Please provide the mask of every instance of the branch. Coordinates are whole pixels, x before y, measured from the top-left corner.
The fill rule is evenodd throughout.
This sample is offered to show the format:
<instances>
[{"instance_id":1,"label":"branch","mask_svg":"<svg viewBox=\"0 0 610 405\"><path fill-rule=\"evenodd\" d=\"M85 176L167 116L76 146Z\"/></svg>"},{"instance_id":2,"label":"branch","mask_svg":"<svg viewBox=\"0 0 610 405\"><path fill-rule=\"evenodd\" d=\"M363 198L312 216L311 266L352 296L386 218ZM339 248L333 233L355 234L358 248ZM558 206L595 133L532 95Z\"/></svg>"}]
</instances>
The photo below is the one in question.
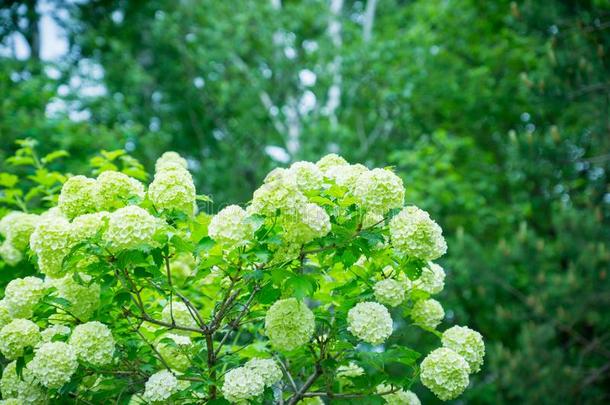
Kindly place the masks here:
<instances>
[{"instance_id":1,"label":"branch","mask_svg":"<svg viewBox=\"0 0 610 405\"><path fill-rule=\"evenodd\" d=\"M231 321L228 325L230 329L225 334L221 340L216 350L215 355L218 355L223 345L226 341L232 329L234 329L238 327L241 320L247 313L252 302L256 294L260 289L260 285L255 285L251 294L244 306L236 318Z\"/></svg>"},{"instance_id":2,"label":"branch","mask_svg":"<svg viewBox=\"0 0 610 405\"><path fill-rule=\"evenodd\" d=\"M303 398L306 392L314 383L317 379L322 373L322 370L319 364L320 363L316 363L314 373L309 376L309 377L303 385L288 401L288 405L294 405L302 398Z\"/></svg>"}]
</instances>

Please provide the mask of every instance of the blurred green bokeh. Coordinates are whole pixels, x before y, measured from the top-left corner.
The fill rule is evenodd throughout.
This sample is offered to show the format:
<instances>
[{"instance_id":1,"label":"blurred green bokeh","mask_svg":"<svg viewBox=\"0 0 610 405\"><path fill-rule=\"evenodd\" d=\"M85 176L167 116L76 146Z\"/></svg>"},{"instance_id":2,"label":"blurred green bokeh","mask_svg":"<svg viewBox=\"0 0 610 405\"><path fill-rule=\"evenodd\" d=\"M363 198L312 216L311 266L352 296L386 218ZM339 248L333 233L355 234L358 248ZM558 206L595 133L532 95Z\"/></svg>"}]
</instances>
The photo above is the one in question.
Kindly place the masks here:
<instances>
[{"instance_id":1,"label":"blurred green bokeh","mask_svg":"<svg viewBox=\"0 0 610 405\"><path fill-rule=\"evenodd\" d=\"M303 159L314 161L327 152L338 152L349 160L373 166L394 166L407 185L407 201L429 211L445 229L450 251L441 263L448 271L445 326L467 323L486 337L488 352L485 366L460 401L474 404L505 403L610 403L610 278L610 0L491 1L457 0L164 1L3 1L0 18L0 172L15 148L14 140L26 137L37 139L43 152L65 148L72 156L54 164L78 174L96 151L125 148L149 167L164 150L176 150L188 158L200 192L214 197L214 211L228 203L245 203L269 169ZM44 56L45 19L52 19L66 36L67 52L49 61ZM421 387L415 388L423 403L438 401Z\"/></svg>"}]
</instances>

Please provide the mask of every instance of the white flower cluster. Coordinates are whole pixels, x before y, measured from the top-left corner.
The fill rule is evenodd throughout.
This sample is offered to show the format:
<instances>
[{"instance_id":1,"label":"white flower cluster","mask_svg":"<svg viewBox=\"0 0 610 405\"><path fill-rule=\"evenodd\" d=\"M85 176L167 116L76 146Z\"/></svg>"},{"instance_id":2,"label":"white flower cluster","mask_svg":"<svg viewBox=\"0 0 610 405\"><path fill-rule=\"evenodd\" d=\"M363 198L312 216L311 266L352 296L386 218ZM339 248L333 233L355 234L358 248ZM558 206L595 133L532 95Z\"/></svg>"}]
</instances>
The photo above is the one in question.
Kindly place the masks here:
<instances>
[{"instance_id":1,"label":"white flower cluster","mask_svg":"<svg viewBox=\"0 0 610 405\"><path fill-rule=\"evenodd\" d=\"M378 302L392 307L395 307L399 305L404 301L405 297L405 292L404 287L402 283L394 279L389 278L377 282L373 288L375 297Z\"/></svg>"},{"instance_id":2,"label":"white flower cluster","mask_svg":"<svg viewBox=\"0 0 610 405\"><path fill-rule=\"evenodd\" d=\"M326 175L328 171L334 167L339 166L349 165L349 163L342 157L336 154L331 153L322 157L317 163L316 161L316 166Z\"/></svg>"},{"instance_id":3,"label":"white flower cluster","mask_svg":"<svg viewBox=\"0 0 610 405\"><path fill-rule=\"evenodd\" d=\"M64 276L67 270L62 267L63 261L65 257L70 251L72 243L72 228L68 220L64 217L57 215L49 215L40 221L30 238L30 247L36 253L38 260L38 266L41 272L51 277L58 278Z\"/></svg>"},{"instance_id":4,"label":"white flower cluster","mask_svg":"<svg viewBox=\"0 0 610 405\"><path fill-rule=\"evenodd\" d=\"M250 370L255 374L259 375L263 380L265 386L269 387L281 380L283 375L282 371L278 365L274 360L270 359L265 359L255 358L248 361L244 366L246 368Z\"/></svg>"},{"instance_id":5,"label":"white flower cluster","mask_svg":"<svg viewBox=\"0 0 610 405\"><path fill-rule=\"evenodd\" d=\"M0 382L0 390L4 399L14 398L18 400L18 405L26 404L41 405L46 403L46 398L45 391L41 385L36 380L30 371L26 368L22 369L21 378L17 373L16 361L13 361L4 368Z\"/></svg>"},{"instance_id":6,"label":"white flower cluster","mask_svg":"<svg viewBox=\"0 0 610 405\"><path fill-rule=\"evenodd\" d=\"M344 365L337 367L336 374L337 378L345 383L351 378L360 376L364 374L364 369L351 361L348 365Z\"/></svg>"},{"instance_id":7,"label":"white flower cluster","mask_svg":"<svg viewBox=\"0 0 610 405\"><path fill-rule=\"evenodd\" d=\"M47 388L58 388L67 383L75 372L78 366L77 356L73 348L69 345L63 342L51 342L42 344L36 351L33 359L27 364L27 368L38 381Z\"/></svg>"},{"instance_id":8,"label":"white flower cluster","mask_svg":"<svg viewBox=\"0 0 610 405\"><path fill-rule=\"evenodd\" d=\"M72 230L72 238L76 241L81 241L92 238L101 230L105 222L109 219L111 214L107 210L93 213L81 215L73 219L71 226Z\"/></svg>"},{"instance_id":9,"label":"white flower cluster","mask_svg":"<svg viewBox=\"0 0 610 405\"><path fill-rule=\"evenodd\" d=\"M186 304L180 301L173 301L170 306L168 302L162 311L162 320L167 323L172 323L172 321L177 325L184 327L197 328L198 325Z\"/></svg>"},{"instance_id":10,"label":"white flower cluster","mask_svg":"<svg viewBox=\"0 0 610 405\"><path fill-rule=\"evenodd\" d=\"M110 215L108 222L108 226L104 234L104 239L110 243L112 249L119 251L133 249L145 244L151 245L155 244L153 237L157 231L161 226L160 220L151 215L145 209L132 205L117 210Z\"/></svg>"},{"instance_id":11,"label":"white flower cluster","mask_svg":"<svg viewBox=\"0 0 610 405\"><path fill-rule=\"evenodd\" d=\"M440 399L444 401L456 398L466 389L469 383L469 366L465 359L454 351L447 348L438 348L427 355L420 365L420 376L421 382L435 394Z\"/></svg>"},{"instance_id":12,"label":"white flower cluster","mask_svg":"<svg viewBox=\"0 0 610 405\"><path fill-rule=\"evenodd\" d=\"M167 333L160 336L159 340L156 346L157 349L161 355L166 361L171 368L182 373L187 370L191 363L190 359L185 352L192 346L192 342L189 337L172 333ZM174 344L169 343L164 339L170 339Z\"/></svg>"},{"instance_id":13,"label":"white flower cluster","mask_svg":"<svg viewBox=\"0 0 610 405\"><path fill-rule=\"evenodd\" d=\"M323 177L321 170L313 163L304 161L300 161L292 164L288 170L287 176L292 176L299 190L304 193L312 192L318 190L322 187Z\"/></svg>"},{"instance_id":14,"label":"white flower cluster","mask_svg":"<svg viewBox=\"0 0 610 405\"><path fill-rule=\"evenodd\" d=\"M45 292L44 284L42 280L36 277L29 276L24 278L19 278L11 280L7 285L5 289L5 296L3 300L3 304L13 318L31 318L35 307L43 296Z\"/></svg>"},{"instance_id":15,"label":"white flower cluster","mask_svg":"<svg viewBox=\"0 0 610 405\"><path fill-rule=\"evenodd\" d=\"M97 180L78 175L70 178L63 184L58 200L58 207L66 217L70 219L80 215L90 213L95 211L98 205L97 199L98 194L97 189Z\"/></svg>"},{"instance_id":16,"label":"white flower cluster","mask_svg":"<svg viewBox=\"0 0 610 405\"><path fill-rule=\"evenodd\" d=\"M359 199L363 208L367 210L379 214L386 214L390 209L402 207L404 201L405 191L403 184L402 179L389 170L376 168L372 170L364 172L358 178L353 193L355 197Z\"/></svg>"},{"instance_id":17,"label":"white flower cluster","mask_svg":"<svg viewBox=\"0 0 610 405\"><path fill-rule=\"evenodd\" d=\"M229 401L235 403L240 403L263 394L265 387L265 383L263 377L250 368L244 367L239 367L229 371L225 375L224 382L221 389L223 396Z\"/></svg>"},{"instance_id":18,"label":"white flower cluster","mask_svg":"<svg viewBox=\"0 0 610 405\"><path fill-rule=\"evenodd\" d=\"M274 176L273 180L265 183L253 193L252 201L246 212L250 214L256 214L274 217L278 210L283 216L298 216L303 210L308 201L298 188L294 181L288 176Z\"/></svg>"},{"instance_id":19,"label":"white flower cluster","mask_svg":"<svg viewBox=\"0 0 610 405\"><path fill-rule=\"evenodd\" d=\"M265 319L265 332L274 347L280 350L285 351L293 350L307 343L311 338L313 334L315 326L314 315L304 302L298 301L294 298L290 298L276 301L268 310Z\"/></svg>"},{"instance_id":20,"label":"white flower cluster","mask_svg":"<svg viewBox=\"0 0 610 405\"><path fill-rule=\"evenodd\" d=\"M72 347L76 355L80 361L91 364L95 366L103 366L111 363L115 349L115 341L109 328L102 323L96 321L92 321L75 327L70 338L69 343Z\"/></svg>"},{"instance_id":21,"label":"white flower cluster","mask_svg":"<svg viewBox=\"0 0 610 405\"><path fill-rule=\"evenodd\" d=\"M69 274L59 279L53 279L47 278L44 283L50 287L55 287L57 290L56 295L60 298L65 299L70 302L69 312L80 319L82 321L86 321L90 319L99 306L100 302L100 294L101 290L98 284L90 282L91 276L84 274L79 275L86 284L81 284L75 280L71 274Z\"/></svg>"},{"instance_id":22,"label":"white flower cluster","mask_svg":"<svg viewBox=\"0 0 610 405\"><path fill-rule=\"evenodd\" d=\"M422 291L430 295L434 295L439 293L443 290L444 286L445 273L442 267L432 262L429 262L422 270L422 272L419 278L413 281L407 280L407 289L414 291Z\"/></svg>"},{"instance_id":23,"label":"white flower cluster","mask_svg":"<svg viewBox=\"0 0 610 405\"><path fill-rule=\"evenodd\" d=\"M467 327L458 326L454 326L451 328L446 330L442 336L442 345L454 351L463 357L467 362L471 373L477 373L480 369L483 363L483 359L485 354L485 346L481 334Z\"/></svg>"},{"instance_id":24,"label":"white flower cluster","mask_svg":"<svg viewBox=\"0 0 610 405\"><path fill-rule=\"evenodd\" d=\"M13 266L20 262L23 258L23 252L29 244L29 239L36 226L38 219L38 215L23 213L24 212L13 211L0 219L0 233L5 239L0 246L0 257L8 264Z\"/></svg>"},{"instance_id":25,"label":"white flower cluster","mask_svg":"<svg viewBox=\"0 0 610 405\"><path fill-rule=\"evenodd\" d=\"M13 318L12 317L10 312L4 300L0 300L0 330L6 325L11 322Z\"/></svg>"},{"instance_id":26,"label":"white flower cluster","mask_svg":"<svg viewBox=\"0 0 610 405\"><path fill-rule=\"evenodd\" d=\"M402 389L393 389L393 387L385 384L381 384L377 386L377 393L381 394L386 404L391 405L421 405L420 401L416 394L409 390L405 391Z\"/></svg>"},{"instance_id":27,"label":"white flower cluster","mask_svg":"<svg viewBox=\"0 0 610 405\"><path fill-rule=\"evenodd\" d=\"M282 222L282 227L285 235L284 239L289 242L300 244L305 244L317 238L327 235L331 228L330 219L325 210L321 207L312 203L307 203L295 217L286 217Z\"/></svg>"},{"instance_id":28,"label":"white flower cluster","mask_svg":"<svg viewBox=\"0 0 610 405\"><path fill-rule=\"evenodd\" d=\"M359 303L348 311L348 330L355 336L362 340L371 344L376 345L383 343L391 334L393 330L393 321L387 309L381 304L374 302L364 302Z\"/></svg>"},{"instance_id":29,"label":"white flower cluster","mask_svg":"<svg viewBox=\"0 0 610 405\"><path fill-rule=\"evenodd\" d=\"M44 343L53 341L56 336L66 337L70 335L71 331L70 327L63 325L59 324L55 324L48 327L40 332L41 337L41 341Z\"/></svg>"},{"instance_id":30,"label":"white flower cluster","mask_svg":"<svg viewBox=\"0 0 610 405\"><path fill-rule=\"evenodd\" d=\"M390 220L390 234L392 245L399 253L423 260L434 260L446 253L447 247L446 243L442 235L442 231L440 227L435 221L431 219L428 213L414 206L408 206Z\"/></svg>"},{"instance_id":31,"label":"white flower cluster","mask_svg":"<svg viewBox=\"0 0 610 405\"><path fill-rule=\"evenodd\" d=\"M145 401L152 402L166 401L170 397L179 390L179 384L177 378L169 370L162 370L150 376L145 385L145 390L143 396L142 396Z\"/></svg>"},{"instance_id":32,"label":"white flower cluster","mask_svg":"<svg viewBox=\"0 0 610 405\"><path fill-rule=\"evenodd\" d=\"M17 318L6 325L0 330L0 351L7 359L12 360L17 358L23 355L26 347L33 347L41 340L39 327L30 320Z\"/></svg>"},{"instance_id":33,"label":"white flower cluster","mask_svg":"<svg viewBox=\"0 0 610 405\"><path fill-rule=\"evenodd\" d=\"M247 221L248 215L245 210L236 205L231 205L224 208L213 217L209 225L208 230L209 236L217 242L222 244L230 249L242 246L252 239L254 229L252 223Z\"/></svg>"},{"instance_id":34,"label":"white flower cluster","mask_svg":"<svg viewBox=\"0 0 610 405\"><path fill-rule=\"evenodd\" d=\"M444 310L439 302L433 299L422 300L416 301L412 308L411 315L412 320L417 324L425 327L433 329L437 327L443 319L445 315Z\"/></svg>"},{"instance_id":35,"label":"white flower cluster","mask_svg":"<svg viewBox=\"0 0 610 405\"><path fill-rule=\"evenodd\" d=\"M95 190L98 210L103 211L112 211L126 206L133 203L137 203L144 199L145 193L143 184L137 180L123 173L114 171L104 171L97 177Z\"/></svg>"},{"instance_id":36,"label":"white flower cluster","mask_svg":"<svg viewBox=\"0 0 610 405\"><path fill-rule=\"evenodd\" d=\"M339 186L346 187L351 194L353 194L360 176L369 170L364 165L358 164L352 165L348 164L338 165L329 167L325 172L326 177L331 179Z\"/></svg>"},{"instance_id":37,"label":"white flower cluster","mask_svg":"<svg viewBox=\"0 0 610 405\"><path fill-rule=\"evenodd\" d=\"M192 177L186 167L186 161L174 152L165 154L156 162L156 170L154 178L148 189L148 197L158 210L176 210L190 215L194 214L196 207L196 191Z\"/></svg>"}]
</instances>

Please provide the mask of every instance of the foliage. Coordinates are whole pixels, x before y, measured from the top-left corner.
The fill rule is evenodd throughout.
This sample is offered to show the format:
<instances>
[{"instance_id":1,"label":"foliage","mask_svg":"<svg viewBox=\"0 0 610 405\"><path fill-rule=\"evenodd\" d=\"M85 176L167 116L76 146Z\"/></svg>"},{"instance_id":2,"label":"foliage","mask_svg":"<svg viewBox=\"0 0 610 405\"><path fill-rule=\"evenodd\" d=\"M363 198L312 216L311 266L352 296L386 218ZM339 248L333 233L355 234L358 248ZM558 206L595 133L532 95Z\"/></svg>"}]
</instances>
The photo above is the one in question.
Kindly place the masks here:
<instances>
[{"instance_id":1,"label":"foliage","mask_svg":"<svg viewBox=\"0 0 610 405\"><path fill-rule=\"evenodd\" d=\"M183 158L175 153L165 153L157 162L155 176L144 197L139 181L115 170L118 157L128 163L127 172L140 167L138 162L117 150L92 159L92 171L101 171L96 179L55 175L53 182L41 182L33 175L30 190L40 190L42 208L36 209L37 222L17 264L5 259L4 271L12 276L0 305L4 312L0 333L0 350L7 371L0 382L3 397L27 401L32 391L45 394L41 404L71 399L97 402L126 397L147 402L216 403L222 398L236 404L246 400L255 403L284 402L294 404L305 398L325 397L344 404L354 397L370 404L391 401L392 396L418 398L408 389L418 381L420 352L398 343L399 331L411 325L438 339L437 346L445 345L422 361L422 382L442 400L457 398L467 387L470 373L478 372L485 353L480 334L472 331L443 335L435 329L445 315L439 302L428 298L442 290L444 270L427 260L438 258L447 249L440 228L423 210L403 206L402 182L390 169L368 169L352 165L335 155L322 158L317 165L301 163L267 177L245 210L231 205L212 218L197 210L195 193L175 193L193 186ZM46 170L42 165L66 154L60 151L38 159L34 141L25 140L9 164L33 166L36 173ZM385 290L372 287L392 279L401 293L389 308L373 300ZM23 216L14 210L0 219L4 245L13 243L12 232ZM36 275L19 278L20 261L35 263ZM357 180L342 186L334 180L357 167ZM35 200L12 198L5 202L26 210ZM18 376L28 371L28 378L14 391L13 363ZM363 371L338 377L337 370L349 366ZM108 175L112 175L112 193L107 192ZM166 186L153 188L157 179L162 179ZM71 180L76 178L84 187L73 187ZM19 178L4 187L12 191ZM177 272L176 263L182 263L187 269ZM366 217L373 215L377 219L367 225ZM387 198L387 189L395 190L393 198ZM479 337L465 339L469 332Z\"/></svg>"}]
</instances>

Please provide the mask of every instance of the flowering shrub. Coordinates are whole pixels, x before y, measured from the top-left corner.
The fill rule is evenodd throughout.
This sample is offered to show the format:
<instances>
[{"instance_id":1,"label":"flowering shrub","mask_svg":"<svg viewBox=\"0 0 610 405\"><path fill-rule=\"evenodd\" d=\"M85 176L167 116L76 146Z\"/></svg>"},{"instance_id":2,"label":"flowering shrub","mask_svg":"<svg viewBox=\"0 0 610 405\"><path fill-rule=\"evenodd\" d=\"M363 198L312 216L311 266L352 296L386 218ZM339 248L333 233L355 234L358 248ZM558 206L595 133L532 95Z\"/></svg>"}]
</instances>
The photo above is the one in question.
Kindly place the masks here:
<instances>
[{"instance_id":1,"label":"flowering shrub","mask_svg":"<svg viewBox=\"0 0 610 405\"><path fill-rule=\"evenodd\" d=\"M431 297L444 289L445 271L433 261L447 250L440 226L418 207L404 205L405 189L401 179L388 169L368 169L361 165L351 165L338 155L328 155L316 163L302 162L271 172L246 207L231 205L212 215L200 211L196 202L209 199L197 195L186 161L174 152L165 153L157 162L153 181L145 187L145 176L131 158L124 160L130 166L119 168L120 152L106 152L93 164L97 177L53 175L51 180L35 186L44 199L26 198L18 178L3 173L4 204L15 206L1 218L3 273L12 274L0 302L0 350L3 368L0 384L3 400L39 404L82 400L94 403L128 400L132 403L277 403L296 404L351 403L356 397L368 403L420 404L412 388L419 381L443 401L456 398L467 388L470 374L480 371L485 349L480 333L459 325L437 331L445 316L441 303ZM418 349L398 344L397 329L409 325L437 338L437 348L424 357ZM33 146L25 143L19 154L32 157L37 170L52 175L35 155Z\"/></svg>"}]
</instances>

